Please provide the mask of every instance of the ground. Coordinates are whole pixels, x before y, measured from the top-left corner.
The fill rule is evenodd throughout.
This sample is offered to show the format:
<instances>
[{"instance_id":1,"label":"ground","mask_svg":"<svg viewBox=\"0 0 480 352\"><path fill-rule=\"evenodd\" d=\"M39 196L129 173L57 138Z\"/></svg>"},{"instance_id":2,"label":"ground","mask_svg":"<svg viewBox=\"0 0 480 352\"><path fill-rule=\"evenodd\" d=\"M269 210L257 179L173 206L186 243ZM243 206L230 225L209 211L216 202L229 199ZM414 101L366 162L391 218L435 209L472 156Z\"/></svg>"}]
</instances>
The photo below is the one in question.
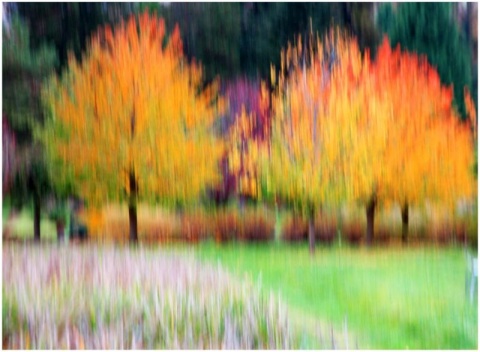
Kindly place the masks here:
<instances>
[{"instance_id":1,"label":"ground","mask_svg":"<svg viewBox=\"0 0 480 352\"><path fill-rule=\"evenodd\" d=\"M173 271L171 263L160 258L182 258L191 265L192 258L202 273L201 267L216 267L226 271L230 280L239 285L251 283L267 297L283 302L287 308L290 326L295 329L297 348L331 348L408 349L476 349L478 344L477 331L478 323L477 302L470 304L465 293L466 255L462 248L442 248L434 247L398 249L388 248L366 249L335 246L331 248L318 248L314 257L309 256L307 245L267 244L263 245L243 244L220 245L208 242L193 246L164 246L145 249L149 258L159 261L157 265L169 264L164 268L158 268L159 272ZM15 282L22 283L38 276L34 270L43 270L40 263L52 261L51 251L60 250L66 258L79 249L74 245L59 248L54 244L33 248L35 256L28 254L23 265L30 268L30 274L18 269ZM113 254L98 244L83 248L82 253L96 263L105 263ZM3 275L4 309L10 303L5 301L5 292L9 292L9 283L6 279L15 266L5 264L5 254L13 248L24 248L25 245L4 243L4 264ZM137 249L119 247L120 254L129 256L129 272L136 272L136 265L145 265L145 260L135 257ZM42 291L40 295L47 300L51 298ZM67 285L79 285L75 280ZM11 300L18 296L7 295ZM123 257L114 256L118 262ZM53 302L45 302L49 307Z\"/></svg>"}]
</instances>

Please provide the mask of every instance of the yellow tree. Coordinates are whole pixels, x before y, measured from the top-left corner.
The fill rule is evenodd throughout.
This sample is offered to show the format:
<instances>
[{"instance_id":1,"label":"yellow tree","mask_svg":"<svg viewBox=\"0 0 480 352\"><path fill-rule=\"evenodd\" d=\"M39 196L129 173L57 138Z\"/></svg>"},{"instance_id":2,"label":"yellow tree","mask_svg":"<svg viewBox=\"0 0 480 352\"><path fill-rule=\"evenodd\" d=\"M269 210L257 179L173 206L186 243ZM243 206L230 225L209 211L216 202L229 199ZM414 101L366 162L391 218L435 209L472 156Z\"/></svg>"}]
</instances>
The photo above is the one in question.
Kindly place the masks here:
<instances>
[{"instance_id":1,"label":"yellow tree","mask_svg":"<svg viewBox=\"0 0 480 352\"><path fill-rule=\"evenodd\" d=\"M206 187L218 181L219 176L217 168L219 158L223 150L223 144L212 135L212 125L223 109L223 104L217 93L217 84L202 90L202 73L199 67L186 61L184 56L178 26L167 39L163 20L152 17L145 13L138 18L132 17L112 31L108 26L101 30L91 41L88 52L80 64L70 57L67 73L61 79L55 78L44 93L44 99L52 115L41 136L59 181L72 179L80 194L96 204L109 200L127 201L129 209L130 240L137 241L137 204L138 200L161 201L170 204L183 204L197 198Z\"/></svg>"},{"instance_id":2,"label":"yellow tree","mask_svg":"<svg viewBox=\"0 0 480 352\"><path fill-rule=\"evenodd\" d=\"M342 129L347 118L356 108L355 101L358 82L364 70L357 43L339 32L333 30L322 39L310 37L304 46L300 37L295 45L288 44L287 49L281 52L281 65L277 80L275 71L272 67L272 83L276 85L272 97L272 123L271 142L268 149L260 154L262 191L268 196L282 199L308 220L309 226L309 246L312 254L315 247L313 228L314 215L323 207L336 206L346 199L347 189L345 182L345 161L347 152Z\"/></svg>"}]
</instances>

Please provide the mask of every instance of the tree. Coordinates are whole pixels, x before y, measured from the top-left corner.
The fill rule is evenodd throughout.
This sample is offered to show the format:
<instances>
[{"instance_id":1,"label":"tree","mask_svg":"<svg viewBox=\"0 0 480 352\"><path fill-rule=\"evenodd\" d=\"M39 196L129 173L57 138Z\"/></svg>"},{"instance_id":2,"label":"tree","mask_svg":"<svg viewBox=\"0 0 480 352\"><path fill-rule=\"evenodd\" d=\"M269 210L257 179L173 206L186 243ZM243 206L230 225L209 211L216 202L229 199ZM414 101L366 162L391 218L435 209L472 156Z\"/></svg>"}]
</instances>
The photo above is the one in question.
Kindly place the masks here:
<instances>
[{"instance_id":1,"label":"tree","mask_svg":"<svg viewBox=\"0 0 480 352\"><path fill-rule=\"evenodd\" d=\"M467 42L460 32L453 18L452 4L446 3L400 3L394 8L389 4L383 4L379 9L378 22L383 32L388 35L392 46L399 44L406 50L427 56L429 62L437 69L443 84L448 85L453 84L454 94L454 102L458 109L462 118L466 118L466 112L463 100L463 91L465 86L472 91L472 81L473 73L471 63L470 49Z\"/></svg>"},{"instance_id":2,"label":"tree","mask_svg":"<svg viewBox=\"0 0 480 352\"><path fill-rule=\"evenodd\" d=\"M145 13L138 18L132 17L112 31L108 25L92 38L88 52L80 65L71 57L68 70L61 79L55 78L45 93L45 100L52 116L40 138L46 144L49 158L61 171L59 177L73 180L80 193L93 203L101 203L108 199L127 201L129 209L130 239L135 242L138 238L137 223L137 201L142 200L152 201L159 200L169 205L183 205L197 198L207 185L213 184L219 178L217 164L223 149L223 144L212 135L212 125L222 109L222 101L218 97L216 83L201 91L202 71L194 64L187 64L183 54L178 26L167 39L163 19L159 20Z\"/></svg>"},{"instance_id":3,"label":"tree","mask_svg":"<svg viewBox=\"0 0 480 352\"><path fill-rule=\"evenodd\" d=\"M424 57L400 51L399 47L392 51L386 38L377 54L376 60L369 75L363 78L362 86L363 96L360 108L361 116L358 120L352 119L344 128L351 129L355 147L349 155L350 171L348 179L354 197L367 204L367 244L373 242L375 208L378 202L394 202L401 205L403 226L402 237L406 242L408 228L408 207L413 204L421 204L427 201L439 202L453 206L457 200L463 197L471 197L475 188L472 171L473 161L473 142L469 124L461 122L452 106L452 90L442 85L438 74L428 63Z\"/></svg>"},{"instance_id":4,"label":"tree","mask_svg":"<svg viewBox=\"0 0 480 352\"><path fill-rule=\"evenodd\" d=\"M309 220L309 247L312 254L315 247L313 228L314 214L323 207L335 206L346 200L345 167L344 162L346 150L341 144L344 120L350 116L344 109L349 109L353 106L348 99L355 87L357 80L362 69L360 52L356 43L338 31L331 30L322 41L312 35L304 42L300 36L294 45L289 43L286 49L281 52L281 64L277 79L275 70L272 70L272 83L276 86L272 96L272 122L271 143L268 149L261 153L260 162L261 171L262 197L279 198Z\"/></svg>"},{"instance_id":5,"label":"tree","mask_svg":"<svg viewBox=\"0 0 480 352\"><path fill-rule=\"evenodd\" d=\"M9 25L3 32L3 44L2 51L3 63L2 67L3 81L3 93L2 97L3 109L3 115L6 119L15 139L15 172L12 178L12 183L8 190L15 206L22 206L27 199L33 199L34 207L34 240L40 240L40 228L41 200L51 191L50 182L47 175L43 157L43 148L32 140L35 128L43 123L44 115L41 107L40 90L42 82L53 70L57 61L55 52L53 48L44 44L36 50L31 49L29 27L14 12Z\"/></svg>"},{"instance_id":6,"label":"tree","mask_svg":"<svg viewBox=\"0 0 480 352\"><path fill-rule=\"evenodd\" d=\"M4 114L2 121L2 188L4 195L8 191L11 186L12 181L15 174L15 155L16 149L15 136L11 130Z\"/></svg>"},{"instance_id":7,"label":"tree","mask_svg":"<svg viewBox=\"0 0 480 352\"><path fill-rule=\"evenodd\" d=\"M82 52L84 52L87 46L88 40L98 26L108 23L113 25L126 18L135 10L136 3L76 3L20 3L16 4L19 14L24 18L31 29L31 39L32 45L35 49L40 46L42 42L47 42L53 44L56 50L59 60L58 72L62 71L68 63L68 52L74 53L75 57L80 60Z\"/></svg>"},{"instance_id":8,"label":"tree","mask_svg":"<svg viewBox=\"0 0 480 352\"><path fill-rule=\"evenodd\" d=\"M170 3L166 11L166 22L170 26L177 22L181 31L186 55L190 58L194 57L203 63L206 81L210 81L214 79L219 75L224 78L231 78L237 76L240 72L240 13L240 3Z\"/></svg>"}]
</instances>

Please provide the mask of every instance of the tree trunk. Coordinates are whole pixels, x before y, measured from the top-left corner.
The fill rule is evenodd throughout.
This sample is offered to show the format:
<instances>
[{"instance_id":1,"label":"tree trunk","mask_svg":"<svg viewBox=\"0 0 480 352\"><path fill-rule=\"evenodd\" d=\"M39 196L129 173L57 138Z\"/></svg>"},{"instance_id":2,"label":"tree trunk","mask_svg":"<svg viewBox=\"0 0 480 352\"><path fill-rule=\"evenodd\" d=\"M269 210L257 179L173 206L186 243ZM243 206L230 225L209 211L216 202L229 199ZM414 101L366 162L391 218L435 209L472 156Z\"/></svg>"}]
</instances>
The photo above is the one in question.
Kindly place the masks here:
<instances>
[{"instance_id":1,"label":"tree trunk","mask_svg":"<svg viewBox=\"0 0 480 352\"><path fill-rule=\"evenodd\" d=\"M39 243L41 234L40 233L40 218L41 210L40 197L36 196L35 195L33 199L34 207L34 241Z\"/></svg>"},{"instance_id":2,"label":"tree trunk","mask_svg":"<svg viewBox=\"0 0 480 352\"><path fill-rule=\"evenodd\" d=\"M130 227L129 238L132 243L136 243L138 240L138 234L137 211L137 187L135 177L132 172L130 175L130 189L129 212L129 223Z\"/></svg>"},{"instance_id":3,"label":"tree trunk","mask_svg":"<svg viewBox=\"0 0 480 352\"><path fill-rule=\"evenodd\" d=\"M308 230L309 246L309 250L311 255L314 255L315 249L315 242L314 223L314 211L312 210L309 211L308 226Z\"/></svg>"},{"instance_id":4,"label":"tree trunk","mask_svg":"<svg viewBox=\"0 0 480 352\"><path fill-rule=\"evenodd\" d=\"M57 241L60 242L65 239L64 233L65 235L65 222L63 221L57 221L56 223L57 237Z\"/></svg>"},{"instance_id":5,"label":"tree trunk","mask_svg":"<svg viewBox=\"0 0 480 352\"><path fill-rule=\"evenodd\" d=\"M371 246L373 242L374 234L374 219L376 202L375 198L372 198L367 205L366 211L367 219L367 229L366 240L367 246Z\"/></svg>"},{"instance_id":6,"label":"tree trunk","mask_svg":"<svg viewBox=\"0 0 480 352\"><path fill-rule=\"evenodd\" d=\"M409 204L405 203L401 210L402 222L402 243L404 243L404 245L407 241L408 232L409 214L408 209L408 205Z\"/></svg>"}]
</instances>

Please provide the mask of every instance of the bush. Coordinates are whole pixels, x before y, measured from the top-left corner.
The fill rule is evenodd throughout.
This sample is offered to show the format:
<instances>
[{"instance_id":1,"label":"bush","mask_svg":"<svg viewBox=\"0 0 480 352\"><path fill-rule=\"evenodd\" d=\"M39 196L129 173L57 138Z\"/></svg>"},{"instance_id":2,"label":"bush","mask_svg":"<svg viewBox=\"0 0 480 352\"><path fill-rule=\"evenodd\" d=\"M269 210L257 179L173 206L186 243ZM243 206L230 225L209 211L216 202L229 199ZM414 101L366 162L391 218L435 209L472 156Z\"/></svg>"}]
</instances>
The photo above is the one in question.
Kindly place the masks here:
<instances>
[{"instance_id":1,"label":"bush","mask_svg":"<svg viewBox=\"0 0 480 352\"><path fill-rule=\"evenodd\" d=\"M81 217L87 225L89 232L93 238L104 240L125 241L129 240L129 219L126 207L109 206L101 210L92 209L85 212ZM178 221L174 215L160 211L141 207L138 211L137 215L138 219L138 233L140 241L151 242L165 242L178 241L180 238Z\"/></svg>"},{"instance_id":2,"label":"bush","mask_svg":"<svg viewBox=\"0 0 480 352\"><path fill-rule=\"evenodd\" d=\"M434 243L441 245L446 245L454 241L455 235L455 230L454 226L451 221L438 221L434 223L431 223L428 231L427 232L427 236L428 240Z\"/></svg>"},{"instance_id":3,"label":"bush","mask_svg":"<svg viewBox=\"0 0 480 352\"><path fill-rule=\"evenodd\" d=\"M317 217L314 224L315 240L321 243L332 244L336 238L337 232L337 227L336 223L334 219L321 217Z\"/></svg>"},{"instance_id":4,"label":"bush","mask_svg":"<svg viewBox=\"0 0 480 352\"><path fill-rule=\"evenodd\" d=\"M379 228L375 230L374 237L374 243L380 245L387 245L389 242L391 237L389 229L385 226L379 226Z\"/></svg>"},{"instance_id":5,"label":"bush","mask_svg":"<svg viewBox=\"0 0 480 352\"><path fill-rule=\"evenodd\" d=\"M158 242L162 243L175 242L184 238L179 235L179 225L177 219L172 215L170 216L157 216L153 217L147 216L143 216L139 217L138 222L139 240L153 243ZM127 226L128 229L128 223Z\"/></svg>"},{"instance_id":6,"label":"bush","mask_svg":"<svg viewBox=\"0 0 480 352\"><path fill-rule=\"evenodd\" d=\"M204 213L198 212L188 214L184 214L181 219L180 232L180 237L184 240L191 243L196 243L203 240L207 239L213 231L210 223L210 219Z\"/></svg>"},{"instance_id":7,"label":"bush","mask_svg":"<svg viewBox=\"0 0 480 352\"><path fill-rule=\"evenodd\" d=\"M99 209L89 209L81 212L78 216L78 221L85 223L88 229L89 237L94 238L98 238L105 237L105 221L103 211Z\"/></svg>"},{"instance_id":8,"label":"bush","mask_svg":"<svg viewBox=\"0 0 480 352\"><path fill-rule=\"evenodd\" d=\"M360 222L354 222L346 224L343 227L342 233L344 237L350 244L355 245L359 245L362 239L363 235L364 228Z\"/></svg>"},{"instance_id":9,"label":"bush","mask_svg":"<svg viewBox=\"0 0 480 352\"><path fill-rule=\"evenodd\" d=\"M475 215L466 220L466 230L467 244L476 249L478 248L478 220L477 215Z\"/></svg>"},{"instance_id":10,"label":"bush","mask_svg":"<svg viewBox=\"0 0 480 352\"><path fill-rule=\"evenodd\" d=\"M229 210L222 210L218 211L214 218L214 237L217 242L225 242L237 239L239 238L242 231L242 225L240 221L236 212Z\"/></svg>"},{"instance_id":11,"label":"bush","mask_svg":"<svg viewBox=\"0 0 480 352\"><path fill-rule=\"evenodd\" d=\"M296 216L288 218L285 222L282 229L282 239L285 241L291 242L306 241L308 238L308 225L306 221L300 217Z\"/></svg>"},{"instance_id":12,"label":"bush","mask_svg":"<svg viewBox=\"0 0 480 352\"><path fill-rule=\"evenodd\" d=\"M273 240L275 235L275 225L274 221L265 214L258 210L256 211L248 211L244 214L241 228L240 237L239 239L243 241L266 241Z\"/></svg>"},{"instance_id":13,"label":"bush","mask_svg":"<svg viewBox=\"0 0 480 352\"><path fill-rule=\"evenodd\" d=\"M467 239L467 227L465 223L466 222L460 221L456 223L455 228L455 239L457 243L462 244L466 243Z\"/></svg>"}]
</instances>

